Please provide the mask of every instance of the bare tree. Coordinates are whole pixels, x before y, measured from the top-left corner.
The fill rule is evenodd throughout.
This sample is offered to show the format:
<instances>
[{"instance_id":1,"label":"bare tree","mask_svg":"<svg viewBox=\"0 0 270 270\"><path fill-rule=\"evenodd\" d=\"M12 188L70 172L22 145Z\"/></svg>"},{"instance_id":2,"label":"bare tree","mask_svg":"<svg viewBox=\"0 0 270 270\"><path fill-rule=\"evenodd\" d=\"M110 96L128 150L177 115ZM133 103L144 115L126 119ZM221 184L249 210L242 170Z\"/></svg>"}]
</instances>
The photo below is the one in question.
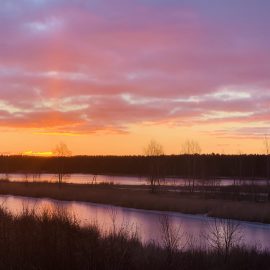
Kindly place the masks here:
<instances>
[{"instance_id":1,"label":"bare tree","mask_svg":"<svg viewBox=\"0 0 270 270\"><path fill-rule=\"evenodd\" d=\"M117 220L119 212L118 212L117 208L113 207L109 207L107 210L111 221L112 227L112 229L110 231L111 234L115 236L117 233Z\"/></svg>"},{"instance_id":2,"label":"bare tree","mask_svg":"<svg viewBox=\"0 0 270 270\"><path fill-rule=\"evenodd\" d=\"M57 171L58 183L60 184L62 183L64 178L68 176L65 169L65 159L70 156L71 156L72 152L70 151L68 147L65 143L62 142L58 144L53 151L55 157L56 155L57 159Z\"/></svg>"},{"instance_id":3,"label":"bare tree","mask_svg":"<svg viewBox=\"0 0 270 270\"><path fill-rule=\"evenodd\" d=\"M56 145L55 149L53 150L53 154L58 157L64 157L71 156L72 153L66 144L62 142L60 142L60 143Z\"/></svg>"},{"instance_id":4,"label":"bare tree","mask_svg":"<svg viewBox=\"0 0 270 270\"><path fill-rule=\"evenodd\" d=\"M164 156L164 153L162 145L153 140L147 145L147 146L144 150L144 154L148 157L149 165L148 177L147 179L151 187L151 191L155 193L157 186L159 186L160 185L162 180L164 180L164 176L161 167L162 167L161 160L162 156Z\"/></svg>"},{"instance_id":5,"label":"bare tree","mask_svg":"<svg viewBox=\"0 0 270 270\"><path fill-rule=\"evenodd\" d=\"M265 151L266 157L266 175L268 190L268 200L270 200L270 191L269 187L270 181L270 140L268 134L266 134L264 138L263 144L264 144Z\"/></svg>"},{"instance_id":6,"label":"bare tree","mask_svg":"<svg viewBox=\"0 0 270 270\"><path fill-rule=\"evenodd\" d=\"M269 155L270 153L270 143L268 134L266 134L264 138L263 144L264 144L266 155Z\"/></svg>"},{"instance_id":7,"label":"bare tree","mask_svg":"<svg viewBox=\"0 0 270 270\"><path fill-rule=\"evenodd\" d=\"M145 155L148 156L159 156L164 155L164 153L163 146L154 140L151 140L149 144L148 144L144 150Z\"/></svg>"},{"instance_id":8,"label":"bare tree","mask_svg":"<svg viewBox=\"0 0 270 270\"><path fill-rule=\"evenodd\" d=\"M159 220L160 226L161 243L163 248L166 250L167 256L167 261L166 263L168 267L172 264L176 253L180 250L184 249L187 243L187 240L185 244L184 241L184 234L182 230L181 225L178 225L174 224L169 216L165 214L161 216Z\"/></svg>"},{"instance_id":9,"label":"bare tree","mask_svg":"<svg viewBox=\"0 0 270 270\"><path fill-rule=\"evenodd\" d=\"M269 165L270 157L270 140L268 135L266 134L264 138L264 141L263 141L266 157L266 175L268 181L270 177L270 163Z\"/></svg>"},{"instance_id":10,"label":"bare tree","mask_svg":"<svg viewBox=\"0 0 270 270\"><path fill-rule=\"evenodd\" d=\"M188 185L190 192L193 192L195 188L195 184L197 171L197 159L196 155L202 154L201 153L202 151L200 146L199 143L193 140L186 140L182 145L181 150L181 154L187 155L187 179Z\"/></svg>"},{"instance_id":11,"label":"bare tree","mask_svg":"<svg viewBox=\"0 0 270 270\"><path fill-rule=\"evenodd\" d=\"M91 185L96 185L97 183L97 175L95 174L92 176Z\"/></svg>"},{"instance_id":12,"label":"bare tree","mask_svg":"<svg viewBox=\"0 0 270 270\"><path fill-rule=\"evenodd\" d=\"M234 248L241 245L241 242L243 238L243 234L241 228L240 223L229 219L215 219L214 221L208 224L207 232L205 236L208 244L209 244L210 248L214 249L219 253L224 256L225 260L227 260L228 256L233 248Z\"/></svg>"},{"instance_id":13,"label":"bare tree","mask_svg":"<svg viewBox=\"0 0 270 270\"><path fill-rule=\"evenodd\" d=\"M32 181L35 182L39 181L41 178L41 172L36 172L32 174Z\"/></svg>"},{"instance_id":14,"label":"bare tree","mask_svg":"<svg viewBox=\"0 0 270 270\"><path fill-rule=\"evenodd\" d=\"M169 216L165 214L161 216L159 220L160 224L160 229L162 245L165 249L172 253L184 247L183 243L181 243L183 239L184 234L183 233L180 225L178 226L174 225L171 220ZM182 244L182 246L179 245Z\"/></svg>"},{"instance_id":15,"label":"bare tree","mask_svg":"<svg viewBox=\"0 0 270 270\"><path fill-rule=\"evenodd\" d=\"M187 140L182 144L181 151L182 154L194 155L195 154L201 154L202 150L198 142L194 140L190 139L192 140Z\"/></svg>"},{"instance_id":16,"label":"bare tree","mask_svg":"<svg viewBox=\"0 0 270 270\"><path fill-rule=\"evenodd\" d=\"M29 173L26 171L24 174L24 182L27 183L28 183L29 177Z\"/></svg>"},{"instance_id":17,"label":"bare tree","mask_svg":"<svg viewBox=\"0 0 270 270\"><path fill-rule=\"evenodd\" d=\"M119 237L123 236L130 239L138 239L139 237L138 232L139 234L138 229L135 223L131 223L123 218L122 220L120 216L119 217L119 212L117 208L113 207L110 207L107 209L111 223L111 228L105 233L112 236L113 237Z\"/></svg>"}]
</instances>

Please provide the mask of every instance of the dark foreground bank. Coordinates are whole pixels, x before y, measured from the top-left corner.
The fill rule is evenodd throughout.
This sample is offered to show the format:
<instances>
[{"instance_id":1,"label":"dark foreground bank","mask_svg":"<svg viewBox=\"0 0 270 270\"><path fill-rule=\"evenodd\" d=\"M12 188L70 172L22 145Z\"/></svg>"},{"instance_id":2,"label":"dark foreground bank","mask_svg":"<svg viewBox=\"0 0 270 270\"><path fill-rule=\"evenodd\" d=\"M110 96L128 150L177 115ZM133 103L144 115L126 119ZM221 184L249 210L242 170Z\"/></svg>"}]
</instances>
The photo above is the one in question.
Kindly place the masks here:
<instances>
[{"instance_id":1,"label":"dark foreground bank","mask_svg":"<svg viewBox=\"0 0 270 270\"><path fill-rule=\"evenodd\" d=\"M52 211L45 210L41 213L37 214L32 210L25 210L21 216L13 216L4 210L0 208L0 269L41 269L53 269L64 270L72 269L76 270L93 269L113 269L117 270L138 269L142 270L175 269L203 270L220 269L243 269L248 270L261 269L270 269L270 254L266 252L256 249L250 250L240 247L235 246L227 250L223 249L201 250L193 249L191 245L188 250L176 248L174 236L169 234L164 228L170 228L165 226L162 231L165 241L163 246L159 246L153 243L143 246L136 234L130 235L127 229L113 230L103 234L96 225L92 225L86 228L81 228L75 219L69 216L61 209L56 209Z\"/></svg>"}]
</instances>

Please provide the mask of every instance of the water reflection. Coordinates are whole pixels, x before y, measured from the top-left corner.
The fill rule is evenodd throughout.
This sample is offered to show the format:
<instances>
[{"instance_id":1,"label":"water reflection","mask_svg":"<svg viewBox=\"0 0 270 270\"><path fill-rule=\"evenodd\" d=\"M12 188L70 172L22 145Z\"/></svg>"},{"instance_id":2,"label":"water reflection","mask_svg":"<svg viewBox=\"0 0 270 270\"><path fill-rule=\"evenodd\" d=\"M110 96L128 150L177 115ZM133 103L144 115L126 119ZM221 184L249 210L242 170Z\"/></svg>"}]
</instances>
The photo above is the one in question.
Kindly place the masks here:
<instances>
[{"instance_id":1,"label":"water reflection","mask_svg":"<svg viewBox=\"0 0 270 270\"><path fill-rule=\"evenodd\" d=\"M147 177L125 176L98 175L88 174L72 174L67 177L65 177L63 181L67 183L88 184L94 184L109 183L123 185L147 185ZM0 179L7 179L10 181L21 181L36 182L40 181L51 182L57 182L58 180L57 176L53 174L0 174ZM250 184L265 185L267 184L267 180L259 180L253 181L249 180L241 181L241 183L237 182L232 179L219 179L214 181L216 183L212 183L205 181L198 181L198 184L213 184L223 186L227 186L235 184L242 184L240 185L246 184L246 185ZM186 180L181 178L166 178L165 184L171 186L183 186L186 184Z\"/></svg>"},{"instance_id":2,"label":"water reflection","mask_svg":"<svg viewBox=\"0 0 270 270\"><path fill-rule=\"evenodd\" d=\"M44 208L48 209L61 206L65 208L68 212L76 217L83 227L95 221L104 232L112 230L114 225L118 230L121 226L132 232L138 231L141 239L144 242L152 241L161 242L160 219L165 212L139 210L95 204L83 202L64 202L48 199L39 199L11 196L0 196L0 203L14 214L20 214L25 206L40 211ZM176 227L181 226L181 230L184 234L182 240L183 244L187 243L192 236L194 244L197 246L206 246L205 238L201 236L206 234L210 224L215 220L204 216L190 215L186 215L178 213L166 212L170 219L172 226ZM270 225L257 223L245 222L241 222L241 229L244 236L243 243L247 246L252 246L256 245L264 249L270 249Z\"/></svg>"}]
</instances>

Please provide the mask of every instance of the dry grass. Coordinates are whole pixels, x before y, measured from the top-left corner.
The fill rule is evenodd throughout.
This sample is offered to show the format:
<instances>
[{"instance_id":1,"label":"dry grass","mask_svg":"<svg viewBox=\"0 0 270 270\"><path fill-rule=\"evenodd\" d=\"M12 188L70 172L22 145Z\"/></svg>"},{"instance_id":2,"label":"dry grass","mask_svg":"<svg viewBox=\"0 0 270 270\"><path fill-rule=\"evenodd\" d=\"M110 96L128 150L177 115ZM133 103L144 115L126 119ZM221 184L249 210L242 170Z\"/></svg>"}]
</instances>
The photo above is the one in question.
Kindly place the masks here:
<instances>
[{"instance_id":1,"label":"dry grass","mask_svg":"<svg viewBox=\"0 0 270 270\"><path fill-rule=\"evenodd\" d=\"M49 269L66 270L86 270L90 269L109 270L159 270L164 269L175 270L179 269L186 270L243 269L247 270L260 269L269 269L270 261L270 254L256 249L249 250L239 247L231 250L225 262L223 255L213 250L199 250L193 249L187 250L165 249L153 243L143 246L135 235L130 235L126 230L118 230L109 232L104 235L95 224L88 227L81 228L75 219L71 217L62 209L58 209L51 211L46 211L37 213L33 210L26 209L21 216L14 216L0 208L0 269L26 270L33 269L45 270Z\"/></svg>"},{"instance_id":2,"label":"dry grass","mask_svg":"<svg viewBox=\"0 0 270 270\"><path fill-rule=\"evenodd\" d=\"M193 214L207 214L214 217L232 218L242 220L270 223L270 204L266 202L262 203L241 201L235 201L216 199L205 199L192 195L186 195L170 192L160 192L156 194L151 193L147 190L140 190L137 188L122 189L118 186L81 185L79 184L62 184L60 185L52 183L32 183L10 182L4 181L0 183L0 194L5 195L9 195L33 197L45 197L59 200L72 201L82 201L120 206L125 207L151 210L170 211Z\"/></svg>"}]
</instances>

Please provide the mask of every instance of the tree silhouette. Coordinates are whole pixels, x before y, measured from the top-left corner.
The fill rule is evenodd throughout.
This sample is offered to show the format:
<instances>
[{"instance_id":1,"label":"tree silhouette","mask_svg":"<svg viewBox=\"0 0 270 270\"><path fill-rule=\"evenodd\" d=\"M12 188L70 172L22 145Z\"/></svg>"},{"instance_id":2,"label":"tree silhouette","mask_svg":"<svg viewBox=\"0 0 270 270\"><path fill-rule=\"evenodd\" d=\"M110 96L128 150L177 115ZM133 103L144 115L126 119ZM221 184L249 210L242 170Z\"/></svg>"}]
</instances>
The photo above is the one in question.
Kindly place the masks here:
<instances>
[{"instance_id":1,"label":"tree silhouette","mask_svg":"<svg viewBox=\"0 0 270 270\"><path fill-rule=\"evenodd\" d=\"M264 138L264 142L263 140L266 156L266 173L267 185L269 188L270 178L270 140L268 135L266 134ZM270 200L270 190L268 187L268 200Z\"/></svg>"},{"instance_id":2,"label":"tree silhouette","mask_svg":"<svg viewBox=\"0 0 270 270\"><path fill-rule=\"evenodd\" d=\"M147 179L150 185L152 193L153 192L155 192L158 185L159 186L160 185L162 180L164 179L164 175L161 168L162 164L161 160L164 155L164 153L162 145L158 143L154 140L151 140L150 142L144 150L144 154L148 157L149 166L148 173L148 177Z\"/></svg>"},{"instance_id":3,"label":"tree silhouette","mask_svg":"<svg viewBox=\"0 0 270 270\"><path fill-rule=\"evenodd\" d=\"M70 156L71 156L72 152L71 152L66 144L62 142L60 142L55 148L53 151L55 157L56 155L57 159L57 171L58 183L60 184L62 183L64 178L68 176L65 169L65 159Z\"/></svg>"},{"instance_id":4,"label":"tree silhouette","mask_svg":"<svg viewBox=\"0 0 270 270\"><path fill-rule=\"evenodd\" d=\"M193 140L186 140L182 145L181 150L181 154L187 155L187 177L188 187L190 192L193 192L195 188L195 184L197 171L197 155L201 154L201 148L198 142L197 142Z\"/></svg>"}]
</instances>

